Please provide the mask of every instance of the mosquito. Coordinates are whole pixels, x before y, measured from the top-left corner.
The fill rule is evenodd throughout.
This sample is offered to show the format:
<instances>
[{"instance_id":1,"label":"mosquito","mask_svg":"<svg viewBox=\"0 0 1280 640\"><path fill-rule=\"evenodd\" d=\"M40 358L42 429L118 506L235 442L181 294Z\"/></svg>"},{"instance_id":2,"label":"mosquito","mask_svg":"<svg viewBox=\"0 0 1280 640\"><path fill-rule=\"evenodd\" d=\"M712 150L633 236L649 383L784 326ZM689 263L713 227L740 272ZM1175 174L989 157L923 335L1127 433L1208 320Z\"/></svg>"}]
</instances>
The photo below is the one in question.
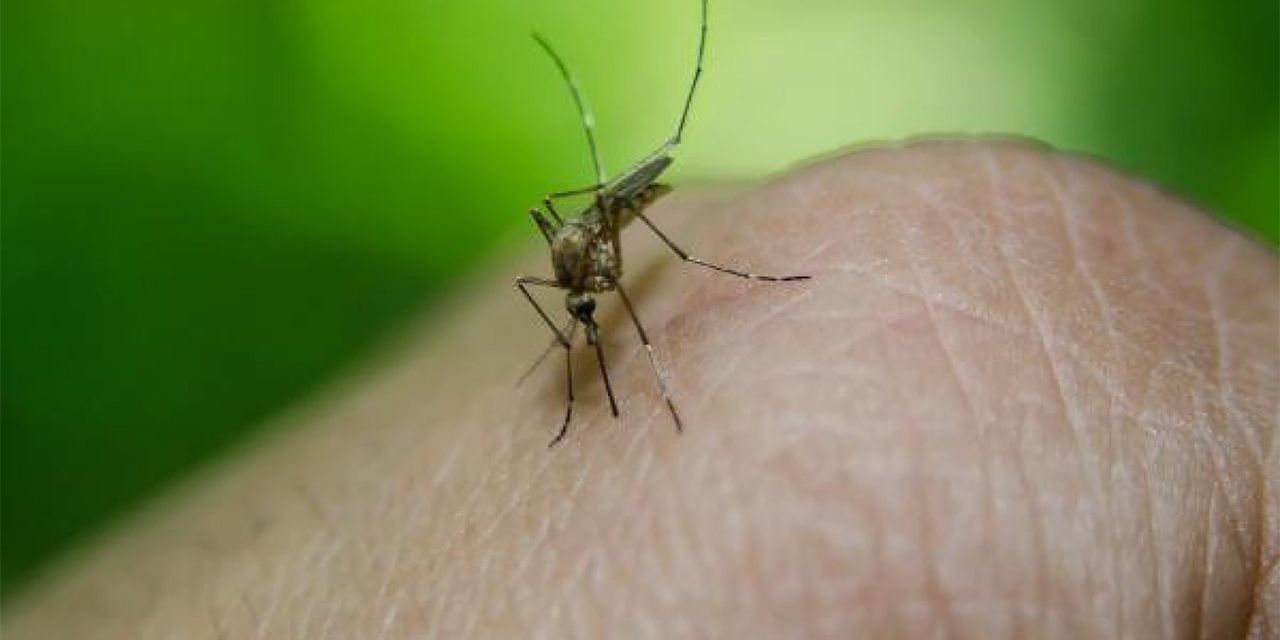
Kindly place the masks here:
<instances>
[{"instance_id":1,"label":"mosquito","mask_svg":"<svg viewBox=\"0 0 1280 640\"><path fill-rule=\"evenodd\" d=\"M695 69L674 134L653 152L616 177L608 180L597 150L594 117L572 73L547 40L535 32L534 39L554 62L576 105L597 180L592 186L551 193L542 198L545 212L535 207L528 212L549 245L555 278L520 276L514 283L555 336L549 348L534 364L535 369L556 346L563 348L566 356L567 401L564 419L549 448L563 440L568 430L574 406L572 347L579 325L585 333L587 344L594 349L613 417L619 416L600 337L600 327L595 318L596 294L617 293L645 349L660 391L679 433L683 431L683 422L672 399L667 379L660 365L651 342L621 282L623 271L620 231L637 218L684 262L742 278L774 282L807 280L810 276L776 276L756 274L716 264L690 255L649 219L644 212L658 199L671 191L671 186L656 180L673 162L673 153L680 143L703 68L707 31L707 0L702 0L700 31ZM565 308L570 316L565 327L561 328L531 295L529 285L566 290ZM590 194L592 203L567 221L554 206L554 200Z\"/></svg>"}]
</instances>

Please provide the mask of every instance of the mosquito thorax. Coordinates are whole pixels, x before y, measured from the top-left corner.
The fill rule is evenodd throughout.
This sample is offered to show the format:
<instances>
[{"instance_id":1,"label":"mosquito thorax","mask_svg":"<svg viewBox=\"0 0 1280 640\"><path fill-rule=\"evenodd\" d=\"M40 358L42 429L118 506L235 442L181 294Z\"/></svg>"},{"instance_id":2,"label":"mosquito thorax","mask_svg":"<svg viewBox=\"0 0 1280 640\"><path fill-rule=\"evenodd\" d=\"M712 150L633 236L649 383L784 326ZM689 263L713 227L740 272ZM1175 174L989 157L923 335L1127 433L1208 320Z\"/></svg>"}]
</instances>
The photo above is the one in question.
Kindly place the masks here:
<instances>
[{"instance_id":1,"label":"mosquito thorax","mask_svg":"<svg viewBox=\"0 0 1280 640\"><path fill-rule=\"evenodd\" d=\"M613 290L622 273L621 257L614 234L610 233L602 224L596 221L574 221L564 225L556 231L551 242L551 257L557 280L562 286L573 291L607 292Z\"/></svg>"}]
</instances>

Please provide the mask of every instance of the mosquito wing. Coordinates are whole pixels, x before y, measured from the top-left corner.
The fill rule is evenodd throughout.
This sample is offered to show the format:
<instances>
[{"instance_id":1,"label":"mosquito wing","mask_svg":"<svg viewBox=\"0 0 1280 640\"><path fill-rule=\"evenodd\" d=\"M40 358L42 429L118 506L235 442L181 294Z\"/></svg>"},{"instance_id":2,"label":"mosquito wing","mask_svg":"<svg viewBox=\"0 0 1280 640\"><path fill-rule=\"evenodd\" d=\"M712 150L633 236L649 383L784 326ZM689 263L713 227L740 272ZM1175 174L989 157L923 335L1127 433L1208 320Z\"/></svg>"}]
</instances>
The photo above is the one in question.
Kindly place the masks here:
<instances>
[{"instance_id":1,"label":"mosquito wing","mask_svg":"<svg viewBox=\"0 0 1280 640\"><path fill-rule=\"evenodd\" d=\"M616 200L627 200L639 194L642 190L650 185L673 163L672 152L674 145L668 143L624 173L619 176L609 183L606 188L606 197Z\"/></svg>"}]
</instances>

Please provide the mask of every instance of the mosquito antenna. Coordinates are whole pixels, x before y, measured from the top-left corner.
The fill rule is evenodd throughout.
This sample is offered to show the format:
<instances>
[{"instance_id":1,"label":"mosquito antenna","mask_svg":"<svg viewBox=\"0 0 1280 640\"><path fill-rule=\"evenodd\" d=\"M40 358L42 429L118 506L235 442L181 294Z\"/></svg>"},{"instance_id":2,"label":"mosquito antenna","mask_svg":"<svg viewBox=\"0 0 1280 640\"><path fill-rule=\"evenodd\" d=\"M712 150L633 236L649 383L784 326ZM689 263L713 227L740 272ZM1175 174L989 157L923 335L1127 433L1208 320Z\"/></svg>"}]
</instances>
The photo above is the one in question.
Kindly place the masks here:
<instances>
[{"instance_id":1,"label":"mosquito antenna","mask_svg":"<svg viewBox=\"0 0 1280 640\"><path fill-rule=\"evenodd\" d=\"M703 71L703 63L708 27L708 0L701 0L701 25L695 70L693 76L680 119L675 134L668 144L672 146L679 144L682 138L682 134L686 124L696 89Z\"/></svg>"},{"instance_id":2,"label":"mosquito antenna","mask_svg":"<svg viewBox=\"0 0 1280 640\"><path fill-rule=\"evenodd\" d=\"M568 87L576 104L587 141L598 185L606 183L606 175L598 153L594 132L594 116L580 89L577 81L569 71L567 66L545 38L535 31L532 36L554 62Z\"/></svg>"}]
</instances>

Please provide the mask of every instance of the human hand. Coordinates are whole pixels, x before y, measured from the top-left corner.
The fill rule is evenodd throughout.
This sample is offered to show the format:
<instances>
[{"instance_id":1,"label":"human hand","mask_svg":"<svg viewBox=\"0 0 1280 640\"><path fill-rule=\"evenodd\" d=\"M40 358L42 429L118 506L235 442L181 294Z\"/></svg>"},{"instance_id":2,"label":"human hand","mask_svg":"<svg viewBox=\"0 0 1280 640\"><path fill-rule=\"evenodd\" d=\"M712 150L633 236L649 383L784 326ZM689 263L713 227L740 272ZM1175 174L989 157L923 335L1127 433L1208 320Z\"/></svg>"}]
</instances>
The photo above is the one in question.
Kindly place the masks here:
<instances>
[{"instance_id":1,"label":"human hand","mask_svg":"<svg viewBox=\"0 0 1280 640\"><path fill-rule=\"evenodd\" d=\"M512 384L549 336L508 285L513 271L478 279L463 298L373 370L291 415L289 427L159 504L86 558L74 560L8 613L8 638L424 638L531 637L1079 638L1274 637L1280 629L1278 384L1277 256L1153 188L1083 160L1016 143L957 142L857 152L813 164L730 199L673 196L654 208L652 218L696 255L765 272L812 274L805 283L750 283L681 263L639 226L626 231L628 289L656 344L687 428L677 436L631 327L618 308L603 317L622 419L611 418L588 351L580 348L578 405L567 439L547 450L563 414L562 359L553 359L519 389Z\"/></svg>"}]
</instances>

